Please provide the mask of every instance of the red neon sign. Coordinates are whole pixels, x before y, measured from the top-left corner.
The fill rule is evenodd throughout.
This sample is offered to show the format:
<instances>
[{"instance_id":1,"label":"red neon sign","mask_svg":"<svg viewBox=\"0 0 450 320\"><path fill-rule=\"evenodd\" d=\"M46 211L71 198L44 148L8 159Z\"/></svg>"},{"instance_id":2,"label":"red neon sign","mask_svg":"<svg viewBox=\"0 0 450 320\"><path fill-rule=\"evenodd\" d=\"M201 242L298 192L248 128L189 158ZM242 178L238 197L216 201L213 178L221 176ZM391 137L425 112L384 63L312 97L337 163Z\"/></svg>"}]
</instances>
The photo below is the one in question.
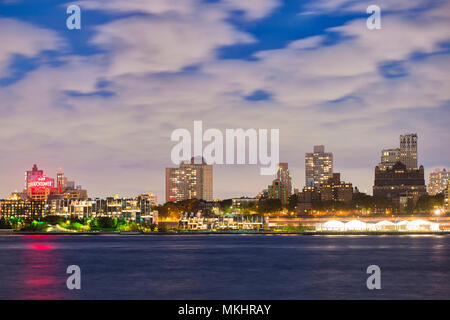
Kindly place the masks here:
<instances>
[{"instance_id":1,"label":"red neon sign","mask_svg":"<svg viewBox=\"0 0 450 320\"><path fill-rule=\"evenodd\" d=\"M35 180L28 183L28 188L42 189L53 188L54 186L54 180L45 176L41 176L43 177L37 177Z\"/></svg>"}]
</instances>

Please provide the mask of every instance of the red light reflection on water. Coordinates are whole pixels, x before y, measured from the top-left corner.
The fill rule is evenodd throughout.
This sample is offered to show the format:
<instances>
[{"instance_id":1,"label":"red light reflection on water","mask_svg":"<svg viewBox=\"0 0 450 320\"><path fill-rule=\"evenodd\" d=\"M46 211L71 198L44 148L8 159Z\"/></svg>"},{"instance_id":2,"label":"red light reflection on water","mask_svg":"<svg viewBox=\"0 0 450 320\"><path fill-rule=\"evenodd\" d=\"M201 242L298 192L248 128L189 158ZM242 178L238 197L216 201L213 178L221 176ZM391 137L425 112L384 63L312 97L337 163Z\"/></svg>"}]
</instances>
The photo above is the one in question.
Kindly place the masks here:
<instances>
[{"instance_id":1,"label":"red light reflection on water","mask_svg":"<svg viewBox=\"0 0 450 320\"><path fill-rule=\"evenodd\" d=\"M27 246L31 249L38 250L50 250L55 248L52 245L48 244L30 244Z\"/></svg>"},{"instance_id":2,"label":"red light reflection on water","mask_svg":"<svg viewBox=\"0 0 450 320\"><path fill-rule=\"evenodd\" d=\"M46 299L51 300L64 298L64 294L67 289L65 285L65 267L59 264L60 253L58 253L58 243L55 241L60 237L53 235L25 235L23 237L25 250L21 251L19 276L16 283L16 290L13 299Z\"/></svg>"}]
</instances>

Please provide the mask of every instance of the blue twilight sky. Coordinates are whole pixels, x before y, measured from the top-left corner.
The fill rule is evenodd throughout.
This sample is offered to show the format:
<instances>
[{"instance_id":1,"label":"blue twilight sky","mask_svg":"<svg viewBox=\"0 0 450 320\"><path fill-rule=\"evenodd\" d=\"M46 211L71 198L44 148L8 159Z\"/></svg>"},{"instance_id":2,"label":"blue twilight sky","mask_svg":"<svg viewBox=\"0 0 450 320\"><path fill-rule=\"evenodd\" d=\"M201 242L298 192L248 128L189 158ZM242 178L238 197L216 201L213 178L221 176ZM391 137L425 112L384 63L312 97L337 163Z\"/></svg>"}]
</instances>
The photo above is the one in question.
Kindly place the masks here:
<instances>
[{"instance_id":1,"label":"blue twilight sky","mask_svg":"<svg viewBox=\"0 0 450 320\"><path fill-rule=\"evenodd\" d=\"M449 133L448 126L450 115L450 1L402 0L357 1L347 0L282 1L278 0L86 0L78 2L22 0L0 0L0 144L3 155L0 159L0 198L23 187L23 172L36 163L52 177L61 166L68 177L87 188L91 197L117 193L128 197L151 189L164 201L164 168L171 165L171 134L174 129L187 127L192 133L194 120L202 120L205 128L229 129L240 128L280 129L280 160L289 162L295 188L304 186L304 153L312 150L313 145L324 144L334 155L336 172L362 190L371 192L374 166L379 162L381 148L398 147L400 134L413 131L419 134L419 161L427 170L450 165ZM259 175L259 166L222 165L214 168L214 196L223 198L244 195L253 196L269 184L272 177ZM66 9L72 3L81 7L81 30L68 30ZM381 30L368 30L366 8L372 4L381 6Z\"/></svg>"}]
</instances>

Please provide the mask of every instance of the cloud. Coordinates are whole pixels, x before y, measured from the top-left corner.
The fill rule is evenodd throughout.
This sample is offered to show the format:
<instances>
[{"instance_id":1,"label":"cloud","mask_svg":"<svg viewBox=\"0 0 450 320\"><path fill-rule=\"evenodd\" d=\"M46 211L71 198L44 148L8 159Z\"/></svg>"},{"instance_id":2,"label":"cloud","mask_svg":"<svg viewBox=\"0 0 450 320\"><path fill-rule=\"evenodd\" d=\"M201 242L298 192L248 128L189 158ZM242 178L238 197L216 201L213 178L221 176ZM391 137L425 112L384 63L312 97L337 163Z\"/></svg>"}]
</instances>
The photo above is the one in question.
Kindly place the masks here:
<instances>
[{"instance_id":1,"label":"cloud","mask_svg":"<svg viewBox=\"0 0 450 320\"><path fill-rule=\"evenodd\" d=\"M279 0L248 0L244 1L236 0L224 0L208 3L198 0L130 0L126 1L118 0L103 1L93 0L86 0L76 2L83 8L88 9L103 10L117 12L142 12L157 15L169 14L192 15L197 12L205 9L225 12L230 11L239 10L243 11L248 19L257 19L262 18L267 15L280 5Z\"/></svg>"},{"instance_id":2,"label":"cloud","mask_svg":"<svg viewBox=\"0 0 450 320\"><path fill-rule=\"evenodd\" d=\"M164 167L170 166L170 133L178 127L192 130L193 120L203 120L206 128L280 128L281 160L288 161L295 177L294 186L302 188L304 155L315 144L325 144L327 149L335 153L336 169L363 190L370 190L373 171L382 148L397 145L398 135L406 131L417 130L428 153L437 153L443 159L450 159L449 151L429 141L448 139L448 128L437 120L450 99L448 86L449 54L441 52L440 44L449 40L448 10L443 6L418 13L412 21L410 13L399 11L382 17L382 30L368 31L364 19L357 19L316 36L294 41L281 49L256 52L254 60L220 59L214 53L222 46L257 41L255 37L239 30L229 22L230 12L240 8L246 12L245 19L258 19L276 10L276 2L245 2L227 1L208 3L190 0L165 1L83 1L81 7L117 13L145 12L118 17L97 27L91 41L102 49L100 54L85 56L63 56L61 64L53 66L43 65L10 86L0 88L1 110L0 127L0 142L9 158L0 160L0 167L9 169L1 175L20 186L22 177L16 174L36 161L51 169L62 165L95 196L119 192L131 195L138 190L154 189L162 197L164 190ZM253 195L270 183L270 178L257 176L257 168L241 168L230 166L217 168L216 196L245 194ZM52 31L39 30L39 42L29 48L22 42L14 52L33 56L58 44L51 40ZM393 61L402 65L402 77L387 77L379 68ZM8 40L13 41L25 33L34 36L31 29L11 28ZM343 40L324 46L328 32L341 34ZM5 61L12 55L0 52L0 61ZM422 53L423 59L413 58L416 52ZM113 94L104 96L97 94L99 90ZM245 97L259 97L257 102ZM12 189L9 184L2 191Z\"/></svg>"},{"instance_id":3,"label":"cloud","mask_svg":"<svg viewBox=\"0 0 450 320\"><path fill-rule=\"evenodd\" d=\"M247 43L254 40L251 36L237 31L224 21L224 15L215 11L201 10L190 16L183 16L151 18L134 17L120 20L98 27L97 33L92 42L97 45L107 49L110 62L110 75L118 75L127 73L170 72L176 72L188 66L213 60L215 56L215 47L240 43Z\"/></svg>"},{"instance_id":4,"label":"cloud","mask_svg":"<svg viewBox=\"0 0 450 320\"><path fill-rule=\"evenodd\" d=\"M8 68L11 62L13 55L22 55L28 57L33 57L45 50L52 50L61 49L60 39L55 32L13 19L7 18L0 18L0 43L3 43L0 47L0 78L4 77L8 75Z\"/></svg>"}]
</instances>

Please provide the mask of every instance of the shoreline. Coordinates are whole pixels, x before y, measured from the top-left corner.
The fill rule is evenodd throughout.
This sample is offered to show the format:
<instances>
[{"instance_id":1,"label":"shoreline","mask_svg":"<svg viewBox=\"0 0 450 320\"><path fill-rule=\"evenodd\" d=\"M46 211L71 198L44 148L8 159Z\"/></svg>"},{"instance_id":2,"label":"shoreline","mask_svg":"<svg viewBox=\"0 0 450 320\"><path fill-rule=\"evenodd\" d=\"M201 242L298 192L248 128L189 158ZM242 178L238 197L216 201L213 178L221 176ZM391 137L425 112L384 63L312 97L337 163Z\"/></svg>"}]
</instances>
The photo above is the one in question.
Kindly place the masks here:
<instances>
[{"instance_id":1,"label":"shoreline","mask_svg":"<svg viewBox=\"0 0 450 320\"><path fill-rule=\"evenodd\" d=\"M387 235L391 236L414 235L450 235L450 231L400 231L402 232L394 231L362 231L340 232L327 231L323 232L306 231L304 232L273 232L269 231L249 232L225 232L223 231L187 232L130 232L126 233L122 232L49 232L11 231L1 231L0 235L15 235L19 236L28 235L50 235L54 236L58 235L63 236L109 236L113 235L120 236L165 236L169 235L174 236L183 236L190 235L188 236L209 235L286 235L309 236L328 236L332 235L345 236L383 236Z\"/></svg>"}]
</instances>

